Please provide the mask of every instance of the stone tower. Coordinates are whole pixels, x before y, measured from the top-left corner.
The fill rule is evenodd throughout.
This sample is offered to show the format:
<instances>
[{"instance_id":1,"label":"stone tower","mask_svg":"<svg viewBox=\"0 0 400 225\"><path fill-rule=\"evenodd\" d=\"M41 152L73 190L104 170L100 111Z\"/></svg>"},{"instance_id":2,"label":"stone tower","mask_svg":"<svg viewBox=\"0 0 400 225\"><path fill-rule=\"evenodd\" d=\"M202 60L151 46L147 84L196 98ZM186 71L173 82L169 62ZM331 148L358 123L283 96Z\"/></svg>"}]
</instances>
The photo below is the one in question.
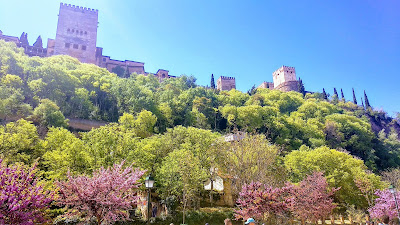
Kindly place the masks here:
<instances>
[{"instance_id":1,"label":"stone tower","mask_svg":"<svg viewBox=\"0 0 400 225\"><path fill-rule=\"evenodd\" d=\"M96 42L97 38L98 16L98 10L91 9L68 4L61 3L60 8L55 41L54 50L54 55L69 55L74 57L85 63L96 63Z\"/></svg>"},{"instance_id":2,"label":"stone tower","mask_svg":"<svg viewBox=\"0 0 400 225\"><path fill-rule=\"evenodd\" d=\"M235 77L229 77L221 76L217 81L217 89L221 91L226 90L224 91L228 91L232 89L236 89Z\"/></svg>"},{"instance_id":3,"label":"stone tower","mask_svg":"<svg viewBox=\"0 0 400 225\"><path fill-rule=\"evenodd\" d=\"M295 68L293 67L283 66L277 70L273 73L273 77L274 89L276 89L287 92L288 91L298 91L298 82L296 79L296 75Z\"/></svg>"}]
</instances>

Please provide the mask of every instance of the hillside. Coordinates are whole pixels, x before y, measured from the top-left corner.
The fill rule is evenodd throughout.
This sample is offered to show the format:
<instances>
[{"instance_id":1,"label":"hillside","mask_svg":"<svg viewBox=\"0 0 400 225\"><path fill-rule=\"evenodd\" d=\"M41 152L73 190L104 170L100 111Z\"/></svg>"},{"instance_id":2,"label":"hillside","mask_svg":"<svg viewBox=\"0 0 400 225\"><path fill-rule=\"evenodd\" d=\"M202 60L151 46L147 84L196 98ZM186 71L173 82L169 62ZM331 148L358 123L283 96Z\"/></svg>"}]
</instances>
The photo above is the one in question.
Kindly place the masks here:
<instances>
[{"instance_id":1,"label":"hillside","mask_svg":"<svg viewBox=\"0 0 400 225\"><path fill-rule=\"evenodd\" d=\"M31 120L37 125L42 136L46 134L47 127L56 126L68 127L64 117L70 118L74 122L88 120L111 122L116 122L125 113L136 116L145 109L157 118L154 127L149 129L149 133L163 133L168 129L179 125L210 130L224 134L236 130L264 134L271 142L280 146L287 152L298 149L303 145L313 148L324 146L343 149L364 160L370 169L377 170L398 166L400 162L398 150L392 152L391 146L393 134L398 135L399 123L383 113L361 107L343 99L325 100L320 93L307 94L304 98L301 93L291 92L286 93L278 91L265 89L256 90L252 95L235 90L221 92L196 85L194 77L182 76L178 78L164 80L161 84L154 76L133 75L129 78L120 78L104 69L90 64L83 64L73 58L66 56L55 56L47 58L27 57L21 49L16 48L13 44L0 41L1 88L0 103L0 118L3 124L21 118ZM80 125L86 128L80 130L89 129L82 121Z\"/></svg>"}]
</instances>

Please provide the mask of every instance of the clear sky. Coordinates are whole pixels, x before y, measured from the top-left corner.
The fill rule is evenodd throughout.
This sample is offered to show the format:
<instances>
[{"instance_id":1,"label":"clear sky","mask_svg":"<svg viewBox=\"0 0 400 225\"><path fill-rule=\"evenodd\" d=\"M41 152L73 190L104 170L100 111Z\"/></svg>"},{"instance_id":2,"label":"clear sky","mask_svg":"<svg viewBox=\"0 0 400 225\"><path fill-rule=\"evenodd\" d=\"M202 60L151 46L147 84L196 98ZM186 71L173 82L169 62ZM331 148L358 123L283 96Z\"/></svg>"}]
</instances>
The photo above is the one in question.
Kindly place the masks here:
<instances>
[{"instance_id":1,"label":"clear sky","mask_svg":"<svg viewBox=\"0 0 400 225\"><path fill-rule=\"evenodd\" d=\"M372 107L382 109L389 113L400 112L399 100L400 92L400 1L396 0L321 1L317 0L270 1L192 0L74 0L64 0L63 2L99 10L99 24L97 46L103 47L103 54L108 55L115 59L144 62L146 72L156 72L159 68L169 70L172 75L186 74L195 76L199 85L209 85L212 72L216 78L220 76L232 76L236 78L237 89L245 92L254 85L258 86L262 81L272 81L272 72L283 65L296 67L297 76L303 80L307 91L322 91L322 87L329 93L333 94L333 88L343 89L346 99L352 99L351 88L354 87L359 103L365 89ZM0 0L0 30L7 35L19 36L23 32L27 32L31 45L40 34L47 44L47 38L55 38L59 6L59 0L22 0L18 1Z\"/></svg>"}]
</instances>

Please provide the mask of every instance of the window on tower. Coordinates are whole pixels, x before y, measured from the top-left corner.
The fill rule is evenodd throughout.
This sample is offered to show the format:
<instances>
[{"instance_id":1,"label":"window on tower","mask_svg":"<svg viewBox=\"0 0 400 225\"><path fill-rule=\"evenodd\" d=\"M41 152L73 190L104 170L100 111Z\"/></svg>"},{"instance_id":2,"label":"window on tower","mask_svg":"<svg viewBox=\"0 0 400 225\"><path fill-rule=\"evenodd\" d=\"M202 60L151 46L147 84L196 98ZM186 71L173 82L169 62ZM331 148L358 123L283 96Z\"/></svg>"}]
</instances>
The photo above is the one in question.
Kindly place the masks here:
<instances>
[{"instance_id":1,"label":"window on tower","mask_svg":"<svg viewBox=\"0 0 400 225\"><path fill-rule=\"evenodd\" d=\"M81 49L84 50L86 50L86 46L84 45L82 45Z\"/></svg>"},{"instance_id":2,"label":"window on tower","mask_svg":"<svg viewBox=\"0 0 400 225\"><path fill-rule=\"evenodd\" d=\"M78 49L78 44L74 44L73 47L74 49Z\"/></svg>"},{"instance_id":3,"label":"window on tower","mask_svg":"<svg viewBox=\"0 0 400 225\"><path fill-rule=\"evenodd\" d=\"M70 48L70 43L65 43L65 48Z\"/></svg>"}]
</instances>

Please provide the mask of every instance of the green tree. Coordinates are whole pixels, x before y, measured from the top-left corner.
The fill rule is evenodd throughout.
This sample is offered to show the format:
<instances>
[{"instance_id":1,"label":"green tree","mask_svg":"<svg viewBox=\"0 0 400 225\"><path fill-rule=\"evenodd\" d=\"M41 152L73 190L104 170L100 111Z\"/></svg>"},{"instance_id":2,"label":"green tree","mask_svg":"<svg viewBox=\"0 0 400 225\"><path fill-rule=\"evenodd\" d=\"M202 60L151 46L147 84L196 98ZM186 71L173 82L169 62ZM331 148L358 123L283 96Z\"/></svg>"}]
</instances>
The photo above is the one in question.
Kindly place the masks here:
<instances>
[{"instance_id":1,"label":"green tree","mask_svg":"<svg viewBox=\"0 0 400 225\"><path fill-rule=\"evenodd\" d=\"M35 47L39 48L43 48L43 45L41 36L39 35L34 44L32 45Z\"/></svg>"},{"instance_id":2,"label":"green tree","mask_svg":"<svg viewBox=\"0 0 400 225\"><path fill-rule=\"evenodd\" d=\"M215 89L215 82L213 74L212 74L211 78L211 82L210 87L213 89Z\"/></svg>"},{"instance_id":3,"label":"green tree","mask_svg":"<svg viewBox=\"0 0 400 225\"><path fill-rule=\"evenodd\" d=\"M343 102L345 102L345 97L344 96L342 88L341 91L341 97Z\"/></svg>"},{"instance_id":4,"label":"green tree","mask_svg":"<svg viewBox=\"0 0 400 225\"><path fill-rule=\"evenodd\" d=\"M45 126L52 127L50 126L59 127L67 127L68 125L68 121L64 116L57 105L52 101L48 99L42 99L39 105L35 109L32 116L34 120L36 120Z\"/></svg>"},{"instance_id":5,"label":"green tree","mask_svg":"<svg viewBox=\"0 0 400 225\"><path fill-rule=\"evenodd\" d=\"M278 187L283 185L286 178L286 174L285 170L279 162L279 155L281 151L279 147L270 143L264 135L251 135L240 132L231 134L227 138L232 141L228 143L223 142L218 144L217 147L219 149L218 168L230 178L232 182L232 190L234 195L240 192L244 184L248 184L256 181Z\"/></svg>"},{"instance_id":6,"label":"green tree","mask_svg":"<svg viewBox=\"0 0 400 225\"><path fill-rule=\"evenodd\" d=\"M32 111L32 107L24 102L25 99L22 87L23 87L23 82L20 77L15 75L7 74L1 78L0 87L0 119L6 120L9 118L13 119L17 119L29 115Z\"/></svg>"},{"instance_id":7,"label":"green tree","mask_svg":"<svg viewBox=\"0 0 400 225\"><path fill-rule=\"evenodd\" d=\"M154 127L156 123L157 119L158 118L149 111L145 110L144 110L138 114L136 118L131 114L127 113L125 113L121 116L119 120L119 124L126 129L128 129L135 133L135 135L139 137L144 138L151 136L154 132Z\"/></svg>"},{"instance_id":8,"label":"green tree","mask_svg":"<svg viewBox=\"0 0 400 225\"><path fill-rule=\"evenodd\" d=\"M365 105L366 109L372 108L371 107L371 105L370 104L367 96L365 91L364 89L364 93Z\"/></svg>"},{"instance_id":9,"label":"green tree","mask_svg":"<svg viewBox=\"0 0 400 225\"><path fill-rule=\"evenodd\" d=\"M299 77L298 85L298 89L300 93L301 93L304 97L306 93L303 82Z\"/></svg>"},{"instance_id":10,"label":"green tree","mask_svg":"<svg viewBox=\"0 0 400 225\"><path fill-rule=\"evenodd\" d=\"M326 93L324 87L323 90L323 94L322 92L323 99L327 100L328 98L327 94Z\"/></svg>"},{"instance_id":11,"label":"green tree","mask_svg":"<svg viewBox=\"0 0 400 225\"><path fill-rule=\"evenodd\" d=\"M332 97L332 102L333 104L337 104L339 100L338 95L336 88L334 88L334 95Z\"/></svg>"},{"instance_id":12,"label":"green tree","mask_svg":"<svg viewBox=\"0 0 400 225\"><path fill-rule=\"evenodd\" d=\"M136 136L134 132L130 132L121 128L122 127L115 124L109 124L93 130L86 133L82 133L82 139L84 142L88 152L92 159L90 167L93 170L102 167L112 166L113 164L122 162L122 161L127 159L131 151L135 151L137 147L139 138ZM129 163L132 162L128 159Z\"/></svg>"},{"instance_id":13,"label":"green tree","mask_svg":"<svg viewBox=\"0 0 400 225\"><path fill-rule=\"evenodd\" d=\"M44 168L45 172L44 172L46 179L53 180L65 179L68 171L72 174L80 174L84 173L88 174L92 172L92 157L89 153L88 149L83 141L67 130L63 128L57 128L51 127L44 140L39 145L44 152L43 159L40 166Z\"/></svg>"},{"instance_id":14,"label":"green tree","mask_svg":"<svg viewBox=\"0 0 400 225\"><path fill-rule=\"evenodd\" d=\"M21 119L15 122L11 122L4 126L0 126L0 153L3 157L6 163L11 163L22 162L26 164L30 164L36 159L41 156L41 151L37 147L39 139L36 127L30 122L23 119Z\"/></svg>"},{"instance_id":15,"label":"green tree","mask_svg":"<svg viewBox=\"0 0 400 225\"><path fill-rule=\"evenodd\" d=\"M118 65L119 66L114 67L112 70L113 73L117 74L117 76L122 77L126 77L124 76L125 74L125 69L122 67Z\"/></svg>"},{"instance_id":16,"label":"green tree","mask_svg":"<svg viewBox=\"0 0 400 225\"><path fill-rule=\"evenodd\" d=\"M355 95L354 88L352 88L353 96L353 102L356 106L357 104L357 100Z\"/></svg>"},{"instance_id":17,"label":"green tree","mask_svg":"<svg viewBox=\"0 0 400 225\"><path fill-rule=\"evenodd\" d=\"M327 147L320 147L313 150L303 145L300 149L301 150L293 151L284 157L284 164L290 173L292 182L298 182L314 172L323 172L331 188L340 188L335 194L337 203L338 202L342 208L347 205L354 205L365 209L368 205L367 201L356 185L355 180L358 178L363 177L367 179L377 179L377 177L368 173L367 169L362 160L355 158L349 154L344 152L340 152L334 149L330 149ZM374 188L382 188L384 184L378 181L372 181L377 186Z\"/></svg>"},{"instance_id":18,"label":"green tree","mask_svg":"<svg viewBox=\"0 0 400 225\"><path fill-rule=\"evenodd\" d=\"M199 192L203 189L203 183L207 178L207 174L201 167L200 159L194 155L192 151L186 148L177 149L170 153L168 155L164 160L157 174L156 180L158 181L163 198L170 196L177 196L183 206L183 225L185 222L185 212L190 202L195 202L198 197Z\"/></svg>"},{"instance_id":19,"label":"green tree","mask_svg":"<svg viewBox=\"0 0 400 225\"><path fill-rule=\"evenodd\" d=\"M326 127L325 131L327 136L326 137L328 142L332 148L342 148L359 157L365 161L369 167L373 169L375 167L374 162L374 158L372 144L373 139L375 138L371 128L371 126L368 122L358 118L354 116L342 114L335 113L326 117ZM334 142L330 142L330 137L338 138L336 144L331 144Z\"/></svg>"}]
</instances>

